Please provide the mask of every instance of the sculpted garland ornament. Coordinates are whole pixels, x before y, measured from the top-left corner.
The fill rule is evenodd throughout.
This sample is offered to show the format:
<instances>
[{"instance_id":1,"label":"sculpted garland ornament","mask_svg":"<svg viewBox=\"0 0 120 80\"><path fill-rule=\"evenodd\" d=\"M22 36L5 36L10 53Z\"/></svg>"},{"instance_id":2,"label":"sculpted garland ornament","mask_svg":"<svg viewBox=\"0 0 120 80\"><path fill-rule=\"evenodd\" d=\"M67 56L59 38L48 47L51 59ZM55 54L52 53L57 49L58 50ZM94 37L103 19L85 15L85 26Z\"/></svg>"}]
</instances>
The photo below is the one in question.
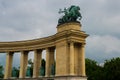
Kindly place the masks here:
<instances>
[{"instance_id":1,"label":"sculpted garland ornament","mask_svg":"<svg viewBox=\"0 0 120 80\"><path fill-rule=\"evenodd\" d=\"M64 13L64 14L58 21L58 25L68 22L73 22L74 21L81 20L82 17L80 11L79 13L80 7L78 6L72 5L72 6L68 8L64 8L63 12L61 8L59 11L59 15L60 13Z\"/></svg>"}]
</instances>

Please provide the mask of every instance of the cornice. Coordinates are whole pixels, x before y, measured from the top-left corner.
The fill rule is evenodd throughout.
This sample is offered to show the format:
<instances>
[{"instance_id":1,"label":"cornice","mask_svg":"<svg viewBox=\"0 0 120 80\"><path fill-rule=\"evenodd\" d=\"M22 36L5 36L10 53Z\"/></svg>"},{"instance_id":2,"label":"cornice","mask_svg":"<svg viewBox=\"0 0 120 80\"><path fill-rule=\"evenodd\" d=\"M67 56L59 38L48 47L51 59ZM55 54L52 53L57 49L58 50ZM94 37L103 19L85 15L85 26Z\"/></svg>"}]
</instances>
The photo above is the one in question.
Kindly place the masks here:
<instances>
[{"instance_id":1,"label":"cornice","mask_svg":"<svg viewBox=\"0 0 120 80\"><path fill-rule=\"evenodd\" d=\"M83 31L71 29L68 30L64 30L55 34L54 35L42 38L35 39L31 40L20 41L6 42L0 42L0 52L9 52L9 51L13 52L24 51L22 50L28 51L38 49L44 49L48 47L55 47L57 43L61 41L65 41L69 43L69 42L73 41L81 43L85 43L85 38L89 35L87 34ZM76 24L74 25L79 25L79 23L67 23L67 25L70 24L68 25L72 25Z\"/></svg>"}]
</instances>

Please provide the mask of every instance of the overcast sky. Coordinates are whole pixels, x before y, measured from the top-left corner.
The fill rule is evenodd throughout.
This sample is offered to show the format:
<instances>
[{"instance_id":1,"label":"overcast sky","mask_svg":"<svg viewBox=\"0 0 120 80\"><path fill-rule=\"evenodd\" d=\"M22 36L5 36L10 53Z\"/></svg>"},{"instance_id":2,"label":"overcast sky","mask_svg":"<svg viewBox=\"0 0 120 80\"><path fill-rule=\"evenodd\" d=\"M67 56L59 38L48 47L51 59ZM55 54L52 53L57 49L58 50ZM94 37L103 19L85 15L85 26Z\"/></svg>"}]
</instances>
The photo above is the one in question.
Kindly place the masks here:
<instances>
[{"instance_id":1,"label":"overcast sky","mask_svg":"<svg viewBox=\"0 0 120 80\"><path fill-rule=\"evenodd\" d=\"M74 4L75 5L80 6L81 10L80 10L82 17L81 24L82 22L82 30L85 31L86 31L86 33L90 35L87 39L86 44L86 57L89 58L93 59L101 63L106 59L112 58L115 57L120 57L120 0L0 0L0 42L9 41L14 41L34 39L38 38L45 37L52 35L56 33L56 30L57 22L61 15L59 14L58 13L58 12L60 8L63 9L64 7L68 7ZM6 60L1 60L1 59L6 57L4 56L6 55L2 54L0 56L0 63L2 63ZM18 58L16 57L16 59L20 59Z\"/></svg>"}]
</instances>

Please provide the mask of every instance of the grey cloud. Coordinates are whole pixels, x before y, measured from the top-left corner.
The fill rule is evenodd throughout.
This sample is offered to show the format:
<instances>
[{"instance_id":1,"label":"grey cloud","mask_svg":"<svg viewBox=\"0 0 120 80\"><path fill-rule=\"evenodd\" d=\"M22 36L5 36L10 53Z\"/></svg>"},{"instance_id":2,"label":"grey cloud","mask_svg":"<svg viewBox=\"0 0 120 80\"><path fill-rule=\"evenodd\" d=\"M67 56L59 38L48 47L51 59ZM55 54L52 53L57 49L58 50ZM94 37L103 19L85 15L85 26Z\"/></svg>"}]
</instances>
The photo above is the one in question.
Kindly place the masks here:
<instances>
[{"instance_id":1,"label":"grey cloud","mask_svg":"<svg viewBox=\"0 0 120 80\"><path fill-rule=\"evenodd\" d=\"M119 9L120 5L120 0L114 0L116 1L110 0L66 0L0 0L0 41L10 41L21 40L32 39L36 38L45 37L53 34L56 33L57 20L58 20L60 16L58 13L59 8L69 7L70 5L75 4L80 6L81 10L82 11L80 11L83 17L81 21L82 25L82 30L86 31L89 35L90 33L90 38L88 38L87 45L86 49L87 47L86 53L87 51L87 57L90 57L102 60L103 58L105 59L104 55L100 57L99 54L103 53L107 54L104 52L106 49L106 48L100 46L98 41L93 37L91 36L96 35L102 36L99 38L101 39L106 39L106 37L101 37L107 35L113 36L119 40L120 36L120 26L119 28L120 22L119 24L120 18L120 11ZM112 57L117 56L119 55L117 50L112 51L116 53L117 54L108 54L110 55L105 57ZM95 45L96 49L94 52L91 46L91 45ZM97 44L93 43L94 39L96 40ZM116 48L116 46L112 46L115 48ZM115 41L114 39L113 43Z\"/></svg>"},{"instance_id":2,"label":"grey cloud","mask_svg":"<svg viewBox=\"0 0 120 80\"><path fill-rule=\"evenodd\" d=\"M97 34L102 35L108 34L116 36L119 36L120 32L119 33L120 28L119 25L120 25L119 21L120 17L119 16L120 12L118 8L116 10L116 6L118 7L120 7L120 5L118 3L120 3L120 1L118 2L118 0L117 1L117 2L115 1L107 1L103 0L105 1L101 0L104 2L99 2L98 0L93 2L92 0L89 4L89 2L84 3L83 7L84 6L82 13L83 17L82 23L84 27L82 28L85 30L89 33L93 35ZM112 9L111 7L112 4ZM86 7L85 5L86 3ZM113 6L114 4L115 6ZM115 11L114 9L115 7Z\"/></svg>"},{"instance_id":3,"label":"grey cloud","mask_svg":"<svg viewBox=\"0 0 120 80\"><path fill-rule=\"evenodd\" d=\"M98 35L93 35L95 36L92 36L87 39L86 52L86 57L92 58L98 61L98 62L102 62L106 59L114 57L120 57L120 48L119 50L120 46L120 38L115 37L110 35L106 35L102 36Z\"/></svg>"}]
</instances>

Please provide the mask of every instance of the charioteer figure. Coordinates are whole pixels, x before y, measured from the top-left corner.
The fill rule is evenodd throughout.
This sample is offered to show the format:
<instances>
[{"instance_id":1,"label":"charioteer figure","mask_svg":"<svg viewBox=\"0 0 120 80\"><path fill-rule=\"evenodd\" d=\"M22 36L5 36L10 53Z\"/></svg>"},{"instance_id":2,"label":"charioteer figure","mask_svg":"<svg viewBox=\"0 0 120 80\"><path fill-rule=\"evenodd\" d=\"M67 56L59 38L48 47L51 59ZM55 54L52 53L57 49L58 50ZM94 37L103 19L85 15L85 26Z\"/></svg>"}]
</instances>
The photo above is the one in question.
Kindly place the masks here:
<instances>
[{"instance_id":1,"label":"charioteer figure","mask_svg":"<svg viewBox=\"0 0 120 80\"><path fill-rule=\"evenodd\" d=\"M64 8L63 12L62 9L59 10L59 14L64 13L64 14L60 19L59 17L58 24L58 25L68 22L73 22L81 20L82 17L80 11L79 13L80 7L78 6L72 5L72 6L68 8Z\"/></svg>"}]
</instances>

